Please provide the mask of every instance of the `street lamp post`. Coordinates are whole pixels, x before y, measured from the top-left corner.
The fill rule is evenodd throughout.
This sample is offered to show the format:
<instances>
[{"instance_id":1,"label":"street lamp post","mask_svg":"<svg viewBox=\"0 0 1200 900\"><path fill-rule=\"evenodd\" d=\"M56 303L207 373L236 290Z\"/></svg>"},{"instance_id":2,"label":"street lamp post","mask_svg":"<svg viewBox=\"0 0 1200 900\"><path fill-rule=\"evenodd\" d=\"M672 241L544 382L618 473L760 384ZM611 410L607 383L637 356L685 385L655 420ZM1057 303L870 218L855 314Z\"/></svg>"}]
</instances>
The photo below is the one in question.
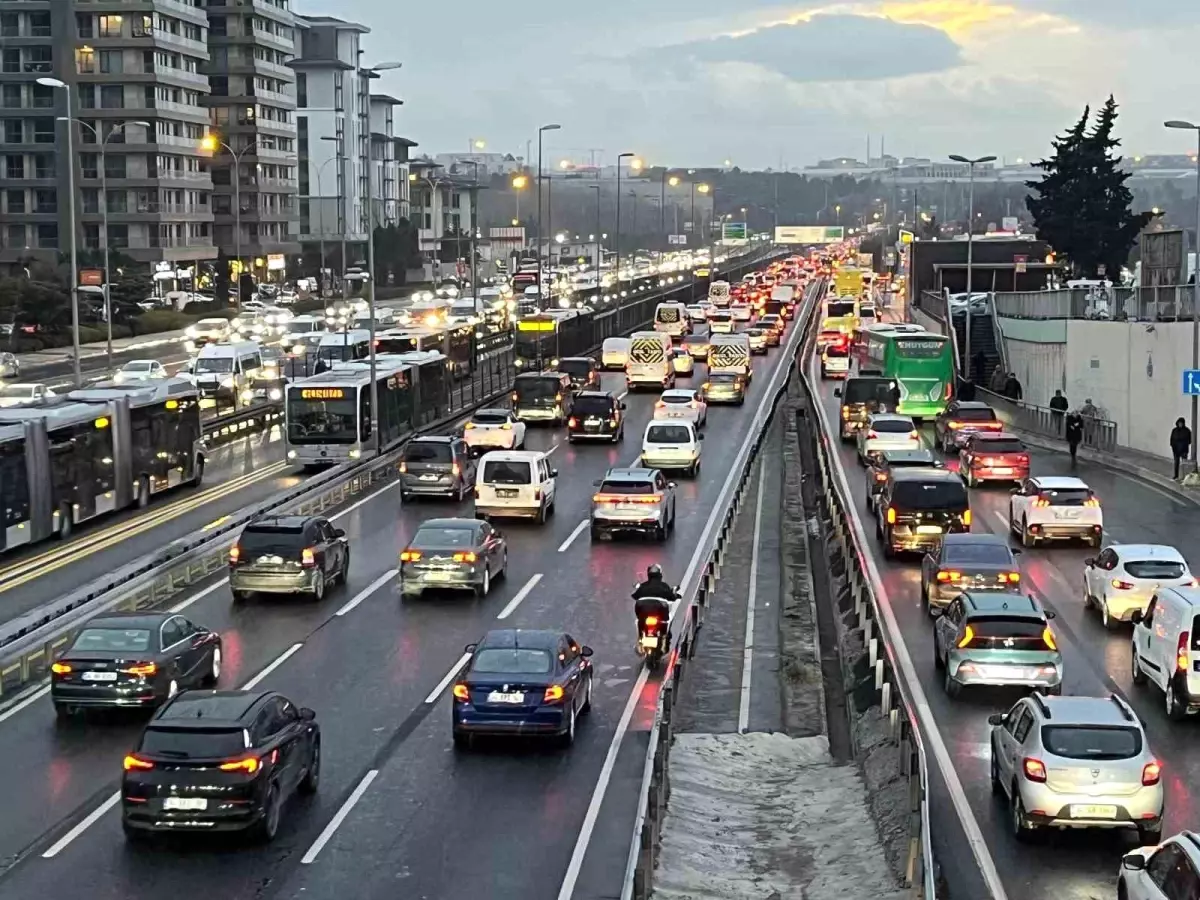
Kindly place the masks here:
<instances>
[{"instance_id":1,"label":"street lamp post","mask_svg":"<svg viewBox=\"0 0 1200 900\"><path fill-rule=\"evenodd\" d=\"M70 225L70 261L73 365L74 381L76 388L82 387L80 352L78 278L77 232L75 208L75 168L76 162L73 149L73 131L71 127L72 109L70 84L51 77L41 77L36 79L36 83L45 87L61 89L65 92L66 107L67 141L66 150L68 170L68 214Z\"/></svg>"},{"instance_id":2,"label":"street lamp post","mask_svg":"<svg viewBox=\"0 0 1200 900\"><path fill-rule=\"evenodd\" d=\"M543 134L547 131L562 129L560 124L548 124L538 127L537 187L536 185L538 210L536 219L535 238L535 249L537 261L537 282L539 309L542 302L542 248L541 244L542 230L542 207L541 192L543 165Z\"/></svg>"},{"instance_id":3,"label":"street lamp post","mask_svg":"<svg viewBox=\"0 0 1200 900\"><path fill-rule=\"evenodd\" d=\"M341 239L340 243L341 261L341 297L344 307L348 299L348 285L346 274L348 266L346 233L349 227L349 218L348 199L345 188L349 186L345 164L348 159L343 153L342 141L336 136L321 136L320 140L335 143L335 159L337 163L342 187L337 194L339 209Z\"/></svg>"},{"instance_id":4,"label":"street lamp post","mask_svg":"<svg viewBox=\"0 0 1200 900\"><path fill-rule=\"evenodd\" d=\"M620 206L620 197L621 163L623 159L636 157L632 151L618 154L616 162L616 223L614 239L615 260L614 265L616 291L618 307L618 330L622 330L623 307L621 289L620 262L620 235L621 229Z\"/></svg>"},{"instance_id":5,"label":"street lamp post","mask_svg":"<svg viewBox=\"0 0 1200 900\"><path fill-rule=\"evenodd\" d=\"M965 357L960 360L964 377L971 381L971 341L972 319L971 305L973 265L974 185L974 171L976 165L996 161L996 156L985 156L972 159L959 155L951 154L949 160L969 165L969 198L968 207L966 291L967 295L965 337ZM953 327L953 322L948 322L949 327Z\"/></svg>"},{"instance_id":6,"label":"street lamp post","mask_svg":"<svg viewBox=\"0 0 1200 900\"><path fill-rule=\"evenodd\" d=\"M513 224L519 223L520 219L520 194L523 189L527 187L528 179L526 175L522 174L517 174L511 180L511 186L513 190L515 201L515 219L518 221Z\"/></svg>"},{"instance_id":7,"label":"street lamp post","mask_svg":"<svg viewBox=\"0 0 1200 900\"><path fill-rule=\"evenodd\" d=\"M321 297L324 298L326 257L325 236L323 228L323 205L324 197L322 176L323 168L335 159L327 158L316 169L316 175L318 191L318 218L320 262L319 267L319 281Z\"/></svg>"},{"instance_id":8,"label":"street lamp post","mask_svg":"<svg viewBox=\"0 0 1200 900\"><path fill-rule=\"evenodd\" d=\"M668 184L672 187L677 186L680 182L678 176L668 174L668 170L664 168L660 189L660 231L666 240L665 214L666 206L666 189Z\"/></svg>"},{"instance_id":9,"label":"street lamp post","mask_svg":"<svg viewBox=\"0 0 1200 900\"><path fill-rule=\"evenodd\" d=\"M240 168L242 157L257 146L258 140L252 141L244 146L240 151L236 151L226 142L210 133L202 140L202 148L209 150L225 149L232 157L234 162L232 179L234 186L235 241L235 255L238 265L238 287L237 292L239 311L241 307L241 276L242 272L241 257L241 221L240 198Z\"/></svg>"},{"instance_id":10,"label":"street lamp post","mask_svg":"<svg viewBox=\"0 0 1200 900\"><path fill-rule=\"evenodd\" d=\"M1192 248L1196 258L1194 264L1192 321L1193 325L1192 346L1192 369L1200 368L1200 124L1179 120L1171 120L1164 123L1166 128L1196 131L1198 140L1197 161L1197 205L1196 238ZM1200 425L1200 404L1196 395L1191 396L1191 422L1192 442L1191 453L1194 472L1200 471L1200 457L1198 441L1198 425Z\"/></svg>"},{"instance_id":11,"label":"street lamp post","mask_svg":"<svg viewBox=\"0 0 1200 900\"><path fill-rule=\"evenodd\" d=\"M473 166L473 177L474 185L468 190L471 201L471 214L469 224L471 231L470 249L471 255L471 277L472 295L476 302L476 307L478 308L477 257L476 248L476 230L479 177L479 162L474 160L464 160L460 162Z\"/></svg>"},{"instance_id":12,"label":"street lamp post","mask_svg":"<svg viewBox=\"0 0 1200 900\"><path fill-rule=\"evenodd\" d=\"M597 288L603 296L602 273L601 217L601 187L598 183L587 186L596 192L596 232L595 236L596 250L595 266L596 270Z\"/></svg>"},{"instance_id":13,"label":"street lamp post","mask_svg":"<svg viewBox=\"0 0 1200 900\"><path fill-rule=\"evenodd\" d=\"M96 127L89 122L69 117L57 117L58 121L74 122L80 126L88 128L94 135L99 148L98 156L101 187L100 192L100 202L102 217L102 244L104 279L103 293L107 331L106 340L106 364L111 369L113 362L113 344L112 311L110 289L110 255L107 231L108 227L106 171L105 155L108 142L115 133L122 132L130 125L138 125L149 129L153 127L150 122L138 120L119 123L108 132L102 139Z\"/></svg>"}]
</instances>

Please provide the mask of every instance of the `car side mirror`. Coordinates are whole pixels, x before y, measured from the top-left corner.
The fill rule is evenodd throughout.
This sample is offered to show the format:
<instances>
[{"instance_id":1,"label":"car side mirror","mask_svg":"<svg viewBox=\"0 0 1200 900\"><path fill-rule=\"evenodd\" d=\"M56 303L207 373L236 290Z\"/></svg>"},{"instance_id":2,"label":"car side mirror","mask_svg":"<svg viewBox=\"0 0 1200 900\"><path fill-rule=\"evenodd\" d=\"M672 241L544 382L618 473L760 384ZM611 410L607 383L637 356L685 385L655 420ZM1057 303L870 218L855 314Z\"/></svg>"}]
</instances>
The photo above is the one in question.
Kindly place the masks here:
<instances>
[{"instance_id":1,"label":"car side mirror","mask_svg":"<svg viewBox=\"0 0 1200 900\"><path fill-rule=\"evenodd\" d=\"M697 441L702 441L705 439L705 435L703 433L699 433L695 436Z\"/></svg>"},{"instance_id":2,"label":"car side mirror","mask_svg":"<svg viewBox=\"0 0 1200 900\"><path fill-rule=\"evenodd\" d=\"M1134 851L1126 854L1122 859L1122 867L1128 870L1135 871L1140 871L1145 869L1147 864L1147 860L1144 854L1139 851Z\"/></svg>"},{"instance_id":3,"label":"car side mirror","mask_svg":"<svg viewBox=\"0 0 1200 900\"><path fill-rule=\"evenodd\" d=\"M340 538L344 538L346 535L346 531L340 528L336 528L333 533L335 537Z\"/></svg>"},{"instance_id":4,"label":"car side mirror","mask_svg":"<svg viewBox=\"0 0 1200 900\"><path fill-rule=\"evenodd\" d=\"M298 712L299 718L304 721L311 721L315 720L316 714L314 710L310 708L305 707L299 709Z\"/></svg>"},{"instance_id":5,"label":"car side mirror","mask_svg":"<svg viewBox=\"0 0 1200 900\"><path fill-rule=\"evenodd\" d=\"M1085 566L1090 567L1095 567L1096 563L1096 559L1092 557L1084 559Z\"/></svg>"},{"instance_id":6,"label":"car side mirror","mask_svg":"<svg viewBox=\"0 0 1200 900\"><path fill-rule=\"evenodd\" d=\"M1056 612L1049 610L1044 610L1044 615L1047 620L1052 620L1056 618Z\"/></svg>"},{"instance_id":7,"label":"car side mirror","mask_svg":"<svg viewBox=\"0 0 1200 900\"><path fill-rule=\"evenodd\" d=\"M586 645L580 648L580 655L585 658L589 658L593 656L594 652L592 647Z\"/></svg>"},{"instance_id":8,"label":"car side mirror","mask_svg":"<svg viewBox=\"0 0 1200 900\"><path fill-rule=\"evenodd\" d=\"M554 478L558 477L558 473L559 474L557 469L550 469L549 471L550 477Z\"/></svg>"},{"instance_id":9,"label":"car side mirror","mask_svg":"<svg viewBox=\"0 0 1200 900\"><path fill-rule=\"evenodd\" d=\"M464 652L469 654L473 654L477 648L478 644L476 643L469 643L464 646Z\"/></svg>"},{"instance_id":10,"label":"car side mirror","mask_svg":"<svg viewBox=\"0 0 1200 900\"><path fill-rule=\"evenodd\" d=\"M842 395L842 389L840 388L835 388L834 391L834 396L840 398Z\"/></svg>"},{"instance_id":11,"label":"car side mirror","mask_svg":"<svg viewBox=\"0 0 1200 900\"><path fill-rule=\"evenodd\" d=\"M1141 624L1144 620L1144 613L1140 610L1134 610L1130 616L1130 622L1133 624Z\"/></svg>"},{"instance_id":12,"label":"car side mirror","mask_svg":"<svg viewBox=\"0 0 1200 900\"><path fill-rule=\"evenodd\" d=\"M988 717L988 724L995 726L1003 725L1006 717L1004 713L996 713L998 714L993 714Z\"/></svg>"}]
</instances>

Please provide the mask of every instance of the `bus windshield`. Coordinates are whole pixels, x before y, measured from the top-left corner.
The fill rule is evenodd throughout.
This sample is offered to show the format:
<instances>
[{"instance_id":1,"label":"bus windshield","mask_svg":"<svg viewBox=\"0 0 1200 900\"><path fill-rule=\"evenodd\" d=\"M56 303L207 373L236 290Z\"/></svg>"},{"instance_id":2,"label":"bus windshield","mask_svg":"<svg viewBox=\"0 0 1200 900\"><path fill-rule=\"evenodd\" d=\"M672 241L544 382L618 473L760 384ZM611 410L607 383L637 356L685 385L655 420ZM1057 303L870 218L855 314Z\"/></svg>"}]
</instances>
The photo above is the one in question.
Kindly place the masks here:
<instances>
[{"instance_id":1,"label":"bus windshield","mask_svg":"<svg viewBox=\"0 0 1200 900\"><path fill-rule=\"evenodd\" d=\"M287 407L288 441L294 444L353 443L358 440L357 407L353 397L334 400L301 399L297 388L289 391Z\"/></svg>"}]
</instances>

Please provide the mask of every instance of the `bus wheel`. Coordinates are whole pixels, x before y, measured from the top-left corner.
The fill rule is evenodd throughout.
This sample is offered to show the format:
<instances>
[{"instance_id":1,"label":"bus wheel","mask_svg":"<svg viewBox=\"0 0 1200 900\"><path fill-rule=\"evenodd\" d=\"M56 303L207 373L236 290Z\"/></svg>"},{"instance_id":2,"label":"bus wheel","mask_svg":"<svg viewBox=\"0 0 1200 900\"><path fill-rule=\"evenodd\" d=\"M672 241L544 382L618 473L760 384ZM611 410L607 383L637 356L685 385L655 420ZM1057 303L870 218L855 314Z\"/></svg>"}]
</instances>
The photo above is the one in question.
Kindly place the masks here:
<instances>
[{"instance_id":1,"label":"bus wheel","mask_svg":"<svg viewBox=\"0 0 1200 900\"><path fill-rule=\"evenodd\" d=\"M60 510L60 522L58 535L60 539L65 540L69 538L73 530L73 511L70 504L64 504Z\"/></svg>"},{"instance_id":2,"label":"bus wheel","mask_svg":"<svg viewBox=\"0 0 1200 900\"><path fill-rule=\"evenodd\" d=\"M148 476L141 476L137 483L137 505L139 509L144 509L149 505L151 492L150 489L150 480Z\"/></svg>"},{"instance_id":3,"label":"bus wheel","mask_svg":"<svg viewBox=\"0 0 1200 900\"><path fill-rule=\"evenodd\" d=\"M201 456L196 459L194 466L194 476L191 483L192 485L197 487L201 485L204 476L205 460L203 456Z\"/></svg>"}]
</instances>

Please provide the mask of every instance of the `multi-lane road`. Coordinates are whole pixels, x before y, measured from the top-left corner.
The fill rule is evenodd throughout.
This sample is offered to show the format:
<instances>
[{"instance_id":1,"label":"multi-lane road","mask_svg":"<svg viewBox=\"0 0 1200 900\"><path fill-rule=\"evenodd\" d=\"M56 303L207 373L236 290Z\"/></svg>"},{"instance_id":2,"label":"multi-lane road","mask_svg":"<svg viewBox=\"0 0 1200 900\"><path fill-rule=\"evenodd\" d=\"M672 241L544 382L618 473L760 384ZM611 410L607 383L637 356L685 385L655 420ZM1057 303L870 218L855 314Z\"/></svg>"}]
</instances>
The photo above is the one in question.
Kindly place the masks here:
<instances>
[{"instance_id":1,"label":"multi-lane road","mask_svg":"<svg viewBox=\"0 0 1200 900\"><path fill-rule=\"evenodd\" d=\"M1052 833L1025 845L1012 837L1007 807L990 793L988 714L1006 710L1020 695L1005 691L963 692L959 699L949 700L934 669L931 619L921 607L919 560L886 561L874 539L874 523L863 502L864 475L851 446L832 440L851 487L886 594L881 600L893 609L906 647L920 677L920 687L938 727L929 738L944 745L951 772L934 771L935 823L940 823L939 860L951 883L960 882L952 896L984 897L989 887L974 871L968 837L973 830L983 838L984 871L998 874L999 888L1012 900L1088 900L1115 896L1120 856L1136 843L1124 833ZM1026 589L1058 616L1053 623L1064 659L1064 694L1106 696L1115 691L1127 699L1144 723L1152 748L1163 764L1167 795L1164 834L1200 827L1200 810L1192 794L1200 779L1200 750L1193 721L1168 722L1161 692L1130 683L1130 631L1106 632L1095 612L1083 609L1083 561L1098 551L1082 547L1060 546L1026 550L1020 558ZM1200 566L1200 521L1195 504L1132 477L1083 462L1073 471L1065 454L1031 450L1032 473L1036 475L1078 475L1095 490L1103 505L1106 541L1173 544L1183 552L1195 572ZM1007 534L1009 494L1007 485L972 489L973 531ZM826 417L834 423L839 415L833 381L818 388ZM955 792L968 821L965 829L954 809ZM929 753L931 770L938 754Z\"/></svg>"},{"instance_id":2,"label":"multi-lane road","mask_svg":"<svg viewBox=\"0 0 1200 900\"><path fill-rule=\"evenodd\" d=\"M755 360L755 377L746 406L711 410L701 476L678 481L679 526L664 546L640 541L591 544L586 525L594 483L608 467L633 463L656 398L648 393L627 396L627 437L618 446L567 445L559 430L531 430L528 446L551 451L559 474L558 512L544 525L502 525L509 542L509 573L486 599L452 596L400 602L395 586L397 554L425 518L470 512L470 503L401 503L392 482L335 514L352 541L354 561L348 584L321 603L255 602L234 608L223 580L201 587L178 604L186 616L221 631L226 641L222 685L272 688L317 711L325 742L319 797L290 807L277 842L267 847L207 843L134 849L124 846L114 799L123 756L140 729L140 720L109 719L58 726L44 692L0 713L0 792L6 807L0 822L0 896L27 897L86 890L95 898L277 897L554 898L573 885L576 900L618 895L657 691L637 666L630 589L649 563L661 562L672 581L683 580L735 463L783 353ZM568 751L502 744L466 755L452 752L446 692L468 643L496 626L561 627L594 649L597 676L592 713ZM604 387L621 392L622 376L604 375Z\"/></svg>"}]
</instances>

